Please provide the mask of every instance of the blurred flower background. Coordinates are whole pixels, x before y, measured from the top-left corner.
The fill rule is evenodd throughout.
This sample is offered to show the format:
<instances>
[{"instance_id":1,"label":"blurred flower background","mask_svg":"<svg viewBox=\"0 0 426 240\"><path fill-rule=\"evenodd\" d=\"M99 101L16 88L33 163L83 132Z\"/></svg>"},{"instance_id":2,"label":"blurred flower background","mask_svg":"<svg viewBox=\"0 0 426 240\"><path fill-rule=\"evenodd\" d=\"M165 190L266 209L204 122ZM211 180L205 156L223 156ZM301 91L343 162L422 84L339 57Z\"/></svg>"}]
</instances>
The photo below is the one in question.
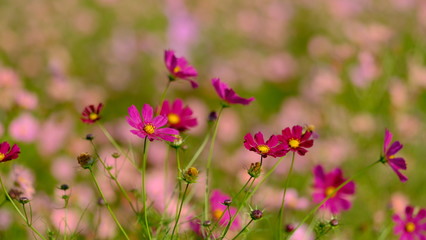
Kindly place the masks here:
<instances>
[{"instance_id":1,"label":"blurred flower background","mask_svg":"<svg viewBox=\"0 0 426 240\"><path fill-rule=\"evenodd\" d=\"M173 82L166 98L171 102L179 98L192 109L199 125L188 130L185 144L187 148L181 157L185 163L190 160L206 133L208 112L219 109L219 100L211 84L211 79L217 77L238 91L239 95L257 99L247 106L235 105L223 112L219 126L217 143L212 164L212 187L230 195L238 191L247 179L247 168L260 157L245 149L243 143L245 134L261 131L267 135L280 134L282 129L294 125L313 124L318 135L314 145L304 157L296 156L295 169L286 200L288 210L285 224L297 224L312 206L313 168L320 163L327 171L340 167L347 177L380 158L385 128L389 128L405 147L399 154L407 160L407 183L401 183L389 167L376 167L355 181L357 188L353 200L353 208L339 216L340 227L331 234L329 239L380 239L397 239L392 233L392 213L402 214L408 204L426 208L426 196L424 187L426 126L426 2L422 0L260 0L210 1L178 0L152 1L113 0L57 1L41 0L35 1L16 0L3 2L0 7L0 136L3 141L20 144L21 152L19 159L1 165L1 172L8 188L12 188L17 178L25 182L35 216L34 225L42 231L77 233L86 238L111 239L121 237L106 209L97 205L98 195L86 172L80 169L75 158L79 153L94 151L84 136L92 132L101 157L117 172L120 182L128 190L140 188L139 174L123 156L113 158L114 148L96 125L84 125L80 119L81 112L89 104L104 103L101 121L115 139L139 160L142 152L143 141L132 134L125 118L129 106L134 105L140 110L145 103L158 107L161 94L168 82L168 71L163 62L164 49L173 49L178 56L185 56L197 70L199 88L194 89L185 81ZM263 219L251 227L250 239L270 239L266 226L276 222L284 180L291 161L288 156L250 203L263 210ZM164 162L174 166L174 154L168 152L166 144L153 142L150 147L148 159L147 193L153 207L162 213L166 196L174 187L174 176L163 179ZM0 209L0 239L24 239L29 236L11 207L4 203ZM97 174L107 199L121 211L117 218L125 220L132 214L131 209L119 195L104 171L99 168ZM199 183L194 184L194 202L203 202L204 185L203 174L207 150L195 165L201 170ZM69 210L64 211L60 184L69 184ZM202 211L201 205L183 207L183 220ZM307 225L294 234L294 239L314 239ZM263 161L267 169L275 163L277 159L268 158ZM251 216L242 214L243 221ZM166 211L173 213L175 206Z\"/></svg>"}]
</instances>

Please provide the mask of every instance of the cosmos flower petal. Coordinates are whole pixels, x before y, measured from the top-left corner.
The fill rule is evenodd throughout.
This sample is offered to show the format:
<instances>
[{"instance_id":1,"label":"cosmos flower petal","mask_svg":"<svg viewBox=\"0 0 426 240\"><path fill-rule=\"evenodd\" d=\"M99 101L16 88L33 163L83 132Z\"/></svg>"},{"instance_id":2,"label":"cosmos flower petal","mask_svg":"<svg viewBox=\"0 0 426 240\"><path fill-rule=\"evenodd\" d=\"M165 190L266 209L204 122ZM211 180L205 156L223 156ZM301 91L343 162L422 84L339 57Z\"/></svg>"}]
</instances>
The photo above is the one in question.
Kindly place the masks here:
<instances>
[{"instance_id":1,"label":"cosmos flower petal","mask_svg":"<svg viewBox=\"0 0 426 240\"><path fill-rule=\"evenodd\" d=\"M153 108L149 105L148 104L144 104L142 111L143 122L151 122L153 117Z\"/></svg>"},{"instance_id":2,"label":"cosmos flower petal","mask_svg":"<svg viewBox=\"0 0 426 240\"><path fill-rule=\"evenodd\" d=\"M400 151L403 147L403 146L399 141L395 141L388 150L387 155L390 156L395 154Z\"/></svg>"}]
</instances>

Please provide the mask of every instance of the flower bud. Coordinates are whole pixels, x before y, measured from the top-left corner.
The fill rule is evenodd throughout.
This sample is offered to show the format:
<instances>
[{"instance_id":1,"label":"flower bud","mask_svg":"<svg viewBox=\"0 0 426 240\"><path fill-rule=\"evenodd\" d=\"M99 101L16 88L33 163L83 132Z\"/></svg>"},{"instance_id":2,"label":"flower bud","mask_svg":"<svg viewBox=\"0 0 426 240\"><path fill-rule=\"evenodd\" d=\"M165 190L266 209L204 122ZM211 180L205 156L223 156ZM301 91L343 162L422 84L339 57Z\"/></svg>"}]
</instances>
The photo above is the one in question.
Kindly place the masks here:
<instances>
[{"instance_id":1,"label":"flower bud","mask_svg":"<svg viewBox=\"0 0 426 240\"><path fill-rule=\"evenodd\" d=\"M178 148L181 147L184 142L183 138L179 135L173 135L175 138L175 140L169 144L174 148Z\"/></svg>"},{"instance_id":2,"label":"flower bud","mask_svg":"<svg viewBox=\"0 0 426 240\"><path fill-rule=\"evenodd\" d=\"M120 156L120 154L116 152L114 152L114 154L113 152L111 156L115 159L119 158Z\"/></svg>"},{"instance_id":3,"label":"flower bud","mask_svg":"<svg viewBox=\"0 0 426 240\"><path fill-rule=\"evenodd\" d=\"M19 200L20 203L23 204L29 203L31 201L26 197L20 197Z\"/></svg>"},{"instance_id":4,"label":"flower bud","mask_svg":"<svg viewBox=\"0 0 426 240\"><path fill-rule=\"evenodd\" d=\"M251 163L251 165L248 171L248 173L251 177L255 178L258 178L260 176L261 172L261 166L260 162L255 162L257 163Z\"/></svg>"},{"instance_id":5,"label":"flower bud","mask_svg":"<svg viewBox=\"0 0 426 240\"><path fill-rule=\"evenodd\" d=\"M263 216L263 212L261 210L255 209L257 210L253 210L250 214L250 215L253 220L257 220L262 218Z\"/></svg>"},{"instance_id":6,"label":"flower bud","mask_svg":"<svg viewBox=\"0 0 426 240\"><path fill-rule=\"evenodd\" d=\"M58 188L61 190L65 191L69 189L69 186L67 184L63 184Z\"/></svg>"},{"instance_id":7,"label":"flower bud","mask_svg":"<svg viewBox=\"0 0 426 240\"><path fill-rule=\"evenodd\" d=\"M284 230L288 233L292 232L293 230L294 232L295 226L292 224L287 224L286 226L286 230Z\"/></svg>"},{"instance_id":8,"label":"flower bud","mask_svg":"<svg viewBox=\"0 0 426 240\"><path fill-rule=\"evenodd\" d=\"M88 153L81 153L77 158L79 164L82 168L86 169L91 168L94 163L94 158Z\"/></svg>"},{"instance_id":9,"label":"flower bud","mask_svg":"<svg viewBox=\"0 0 426 240\"><path fill-rule=\"evenodd\" d=\"M214 111L210 112L210 113L208 117L208 121L211 122L216 121L218 117L216 112Z\"/></svg>"},{"instance_id":10,"label":"flower bud","mask_svg":"<svg viewBox=\"0 0 426 240\"><path fill-rule=\"evenodd\" d=\"M188 184L193 183L195 183L198 177L199 172L198 171L195 167L189 167L188 170L182 173L182 180L186 181Z\"/></svg>"},{"instance_id":11,"label":"flower bud","mask_svg":"<svg viewBox=\"0 0 426 240\"><path fill-rule=\"evenodd\" d=\"M204 221L202 225L205 227L209 227L211 225L211 221L209 220L205 220L207 221Z\"/></svg>"},{"instance_id":12,"label":"flower bud","mask_svg":"<svg viewBox=\"0 0 426 240\"><path fill-rule=\"evenodd\" d=\"M332 227L335 227L339 225L339 223L337 219L333 219L329 222Z\"/></svg>"},{"instance_id":13,"label":"flower bud","mask_svg":"<svg viewBox=\"0 0 426 240\"><path fill-rule=\"evenodd\" d=\"M94 139L94 135L90 133L88 134L87 134L85 138L86 140L91 141Z\"/></svg>"},{"instance_id":14,"label":"flower bud","mask_svg":"<svg viewBox=\"0 0 426 240\"><path fill-rule=\"evenodd\" d=\"M230 206L232 204L232 200L230 199L226 199L225 201L224 199L223 205L228 206Z\"/></svg>"}]
</instances>

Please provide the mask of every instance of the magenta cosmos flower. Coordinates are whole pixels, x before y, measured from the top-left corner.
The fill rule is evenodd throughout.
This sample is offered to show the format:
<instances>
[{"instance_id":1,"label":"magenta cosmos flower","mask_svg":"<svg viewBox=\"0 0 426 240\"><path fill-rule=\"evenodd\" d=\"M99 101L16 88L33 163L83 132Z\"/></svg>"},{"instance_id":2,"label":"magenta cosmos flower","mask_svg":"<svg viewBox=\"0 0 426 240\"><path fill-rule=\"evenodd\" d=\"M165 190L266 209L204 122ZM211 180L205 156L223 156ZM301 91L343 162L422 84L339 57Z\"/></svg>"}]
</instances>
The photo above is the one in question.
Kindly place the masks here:
<instances>
[{"instance_id":1,"label":"magenta cosmos flower","mask_svg":"<svg viewBox=\"0 0 426 240\"><path fill-rule=\"evenodd\" d=\"M142 118L137 109L134 105L128 108L129 116L126 117L128 124L138 130L131 130L131 132L141 138L147 137L150 141L157 140L174 141L175 137L172 135L177 135L180 133L176 129L168 128L160 128L167 124L167 117L160 115L153 118L153 109L149 104L144 104L142 111Z\"/></svg>"},{"instance_id":2,"label":"magenta cosmos flower","mask_svg":"<svg viewBox=\"0 0 426 240\"><path fill-rule=\"evenodd\" d=\"M217 93L221 99L230 104L238 104L247 105L255 99L252 97L247 99L241 97L237 95L233 89L229 88L227 84L222 82L221 82L219 78L213 78L211 81Z\"/></svg>"},{"instance_id":3,"label":"magenta cosmos flower","mask_svg":"<svg viewBox=\"0 0 426 240\"><path fill-rule=\"evenodd\" d=\"M179 131L184 131L188 129L197 125L197 120L192 116L193 112L188 106L183 107L183 102L181 99L177 99L172 103L174 104L169 103L166 99L163 103L160 114L166 116L167 116L168 122L168 126L172 128L176 129Z\"/></svg>"},{"instance_id":4,"label":"magenta cosmos flower","mask_svg":"<svg viewBox=\"0 0 426 240\"><path fill-rule=\"evenodd\" d=\"M198 84L193 80L190 78L198 76L197 72L194 67L190 66L185 58L181 57L182 58L177 58L173 50L166 50L164 53L164 58L165 64L170 73L169 77L171 81L175 80L177 78L190 81L191 85L193 88L197 88Z\"/></svg>"},{"instance_id":5,"label":"magenta cosmos flower","mask_svg":"<svg viewBox=\"0 0 426 240\"><path fill-rule=\"evenodd\" d=\"M278 135L278 140L285 146L283 147L287 149L290 151L296 152L300 155L302 156L306 154L307 153L307 149L305 148L309 148L313 146L313 142L315 142L310 138L313 132L309 131L305 131L303 134L303 127L298 125L292 127L292 130L288 127L283 130L282 131L282 135Z\"/></svg>"},{"instance_id":6,"label":"magenta cosmos flower","mask_svg":"<svg viewBox=\"0 0 426 240\"><path fill-rule=\"evenodd\" d=\"M94 105L90 105L88 106L83 110L81 120L85 123L91 124L94 123L100 119L100 111L102 110L103 106L102 102L101 104L100 102L96 108Z\"/></svg>"},{"instance_id":7,"label":"magenta cosmos flower","mask_svg":"<svg viewBox=\"0 0 426 240\"><path fill-rule=\"evenodd\" d=\"M385 130L385 134L383 150L384 156L381 157L381 161L384 163L388 163L389 165L392 169L398 176L401 182L404 182L408 180L408 178L402 174L400 173L400 169L405 170L407 169L406 163L404 159L400 157L395 157L395 154L399 152L403 147L403 145L398 141L396 141L391 144L392 138L392 133L390 133L386 128Z\"/></svg>"},{"instance_id":8,"label":"magenta cosmos flower","mask_svg":"<svg viewBox=\"0 0 426 240\"><path fill-rule=\"evenodd\" d=\"M348 210L351 206L351 202L347 198L355 193L355 184L352 180L344 186L335 193L333 194L336 188L346 181L347 179L343 178L342 170L339 167L328 173L325 173L322 166L318 165L313 169L314 177L314 185L313 202L319 203L325 199L326 197L331 195L330 199L325 202L321 207L329 210L333 214L337 214L343 210Z\"/></svg>"},{"instance_id":9,"label":"magenta cosmos flower","mask_svg":"<svg viewBox=\"0 0 426 240\"><path fill-rule=\"evenodd\" d=\"M392 218L395 223L394 232L395 234L400 235L400 240L426 240L426 233L425 235L426 228L426 209L420 209L416 216L413 215L414 209L412 206L407 206L405 210L405 219L403 219L398 215L394 214Z\"/></svg>"},{"instance_id":10,"label":"magenta cosmos flower","mask_svg":"<svg viewBox=\"0 0 426 240\"><path fill-rule=\"evenodd\" d=\"M229 207L229 213L227 209L227 206L223 205L225 200L229 200L231 199L229 195L224 194L218 190L213 190L211 194L210 201L210 206L212 215L214 220L218 220L221 218L222 219L218 223L222 226L226 226L232 217L236 214L237 210L237 209L233 207ZM234 220L230 226L231 231L232 230L236 230L240 228L241 226L240 220L238 216L234 219ZM223 214L222 218L221 217Z\"/></svg>"},{"instance_id":11,"label":"magenta cosmos flower","mask_svg":"<svg viewBox=\"0 0 426 240\"><path fill-rule=\"evenodd\" d=\"M15 144L14 144L11 149L9 142L4 142L0 144L0 162L4 162L12 160L18 158L18 157L20 153L20 148Z\"/></svg>"},{"instance_id":12,"label":"magenta cosmos flower","mask_svg":"<svg viewBox=\"0 0 426 240\"><path fill-rule=\"evenodd\" d=\"M249 150L257 153L263 157L264 158L268 157L266 156L279 157L284 156L287 152L279 142L277 137L274 135L271 136L268 141L266 141L265 143L263 133L259 132L254 135L254 138L249 132L244 138L244 144L245 148Z\"/></svg>"}]
</instances>

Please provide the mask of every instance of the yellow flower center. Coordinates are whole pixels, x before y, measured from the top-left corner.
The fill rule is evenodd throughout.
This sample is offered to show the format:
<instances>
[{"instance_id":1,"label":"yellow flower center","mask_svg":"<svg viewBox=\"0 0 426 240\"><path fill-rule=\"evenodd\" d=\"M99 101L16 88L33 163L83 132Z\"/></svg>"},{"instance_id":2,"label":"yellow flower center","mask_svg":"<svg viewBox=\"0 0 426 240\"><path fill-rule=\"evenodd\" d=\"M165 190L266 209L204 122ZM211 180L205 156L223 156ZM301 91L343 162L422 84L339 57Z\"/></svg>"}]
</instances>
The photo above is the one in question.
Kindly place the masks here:
<instances>
[{"instance_id":1,"label":"yellow flower center","mask_svg":"<svg viewBox=\"0 0 426 240\"><path fill-rule=\"evenodd\" d=\"M387 158L391 159L394 159L395 157L396 156L392 155Z\"/></svg>"},{"instance_id":2,"label":"yellow flower center","mask_svg":"<svg viewBox=\"0 0 426 240\"><path fill-rule=\"evenodd\" d=\"M146 124L143 128L144 131L148 134L153 134L155 131L155 126L154 126L151 124Z\"/></svg>"},{"instance_id":3,"label":"yellow flower center","mask_svg":"<svg viewBox=\"0 0 426 240\"><path fill-rule=\"evenodd\" d=\"M222 217L222 216L224 212L225 211L223 211L219 209L215 210L213 212L213 218L217 220Z\"/></svg>"},{"instance_id":4,"label":"yellow flower center","mask_svg":"<svg viewBox=\"0 0 426 240\"><path fill-rule=\"evenodd\" d=\"M415 231L416 227L414 223L412 222L408 222L405 226L405 230L410 233Z\"/></svg>"},{"instance_id":5,"label":"yellow flower center","mask_svg":"<svg viewBox=\"0 0 426 240\"><path fill-rule=\"evenodd\" d=\"M333 194L333 192L334 192L336 188L331 186L329 187L327 187L325 191L326 196L329 197L327 196L333 197L335 196L337 192Z\"/></svg>"},{"instance_id":6,"label":"yellow flower center","mask_svg":"<svg viewBox=\"0 0 426 240\"><path fill-rule=\"evenodd\" d=\"M270 150L270 148L266 145L258 145L257 148L262 154L265 154L269 152Z\"/></svg>"},{"instance_id":7,"label":"yellow flower center","mask_svg":"<svg viewBox=\"0 0 426 240\"><path fill-rule=\"evenodd\" d=\"M90 120L94 120L98 119L98 114L94 113L90 113L89 118Z\"/></svg>"},{"instance_id":8,"label":"yellow flower center","mask_svg":"<svg viewBox=\"0 0 426 240\"><path fill-rule=\"evenodd\" d=\"M177 114L173 113L169 113L168 116L168 122L172 125L178 124L180 122L180 118Z\"/></svg>"},{"instance_id":9,"label":"yellow flower center","mask_svg":"<svg viewBox=\"0 0 426 240\"><path fill-rule=\"evenodd\" d=\"M192 177L197 177L198 175L198 170L196 169L197 168L191 167L187 170L187 174Z\"/></svg>"},{"instance_id":10,"label":"yellow flower center","mask_svg":"<svg viewBox=\"0 0 426 240\"><path fill-rule=\"evenodd\" d=\"M289 145L291 148L295 148L299 147L300 143L300 141L296 139L290 139L289 144Z\"/></svg>"},{"instance_id":11,"label":"yellow flower center","mask_svg":"<svg viewBox=\"0 0 426 240\"><path fill-rule=\"evenodd\" d=\"M177 73L182 69L178 66L176 66L173 70L174 73Z\"/></svg>"},{"instance_id":12,"label":"yellow flower center","mask_svg":"<svg viewBox=\"0 0 426 240\"><path fill-rule=\"evenodd\" d=\"M0 161L1 161L5 158L5 154L1 153L0 154Z\"/></svg>"}]
</instances>

